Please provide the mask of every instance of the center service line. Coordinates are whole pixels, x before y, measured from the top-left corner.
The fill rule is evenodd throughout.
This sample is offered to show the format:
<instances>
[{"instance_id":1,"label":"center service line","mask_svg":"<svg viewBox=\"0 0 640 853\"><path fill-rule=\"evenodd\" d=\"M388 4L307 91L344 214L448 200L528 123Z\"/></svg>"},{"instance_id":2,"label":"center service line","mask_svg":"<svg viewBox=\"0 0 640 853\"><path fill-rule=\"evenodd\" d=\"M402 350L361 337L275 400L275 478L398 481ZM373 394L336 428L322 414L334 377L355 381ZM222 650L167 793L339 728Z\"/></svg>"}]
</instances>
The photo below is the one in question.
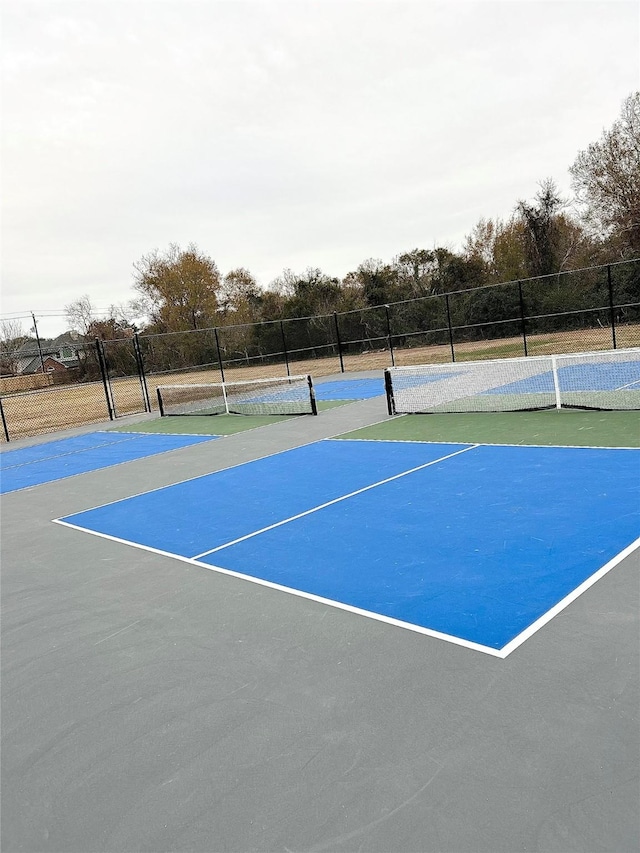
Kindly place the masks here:
<instances>
[{"instance_id":1,"label":"center service line","mask_svg":"<svg viewBox=\"0 0 640 853\"><path fill-rule=\"evenodd\" d=\"M444 456L359 489L295 515L216 547L196 555L190 559L197 560L278 527L313 513L337 503L380 486L464 453L477 448L481 445L474 444Z\"/></svg>"}]
</instances>

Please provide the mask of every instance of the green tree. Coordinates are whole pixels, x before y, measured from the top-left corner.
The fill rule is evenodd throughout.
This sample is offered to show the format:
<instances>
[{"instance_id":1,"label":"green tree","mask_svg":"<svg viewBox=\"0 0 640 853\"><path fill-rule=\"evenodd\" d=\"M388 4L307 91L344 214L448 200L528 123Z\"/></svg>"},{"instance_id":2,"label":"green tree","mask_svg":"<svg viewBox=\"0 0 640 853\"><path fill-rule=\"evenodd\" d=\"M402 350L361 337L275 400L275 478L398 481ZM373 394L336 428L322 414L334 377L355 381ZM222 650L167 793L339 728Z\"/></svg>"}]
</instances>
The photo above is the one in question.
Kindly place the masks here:
<instances>
[{"instance_id":1,"label":"green tree","mask_svg":"<svg viewBox=\"0 0 640 853\"><path fill-rule=\"evenodd\" d=\"M476 269L484 269L484 281L497 283L526 277L527 271L524 250L523 223L514 216L505 222L499 218L493 219L481 218L464 241L463 258L476 264Z\"/></svg>"},{"instance_id":2,"label":"green tree","mask_svg":"<svg viewBox=\"0 0 640 853\"><path fill-rule=\"evenodd\" d=\"M542 276L559 271L560 239L561 230L559 220L559 214L565 203L559 195L554 180L549 178L542 181L534 203L519 201L515 209L523 225L524 252L530 276Z\"/></svg>"},{"instance_id":3,"label":"green tree","mask_svg":"<svg viewBox=\"0 0 640 853\"><path fill-rule=\"evenodd\" d=\"M620 116L610 129L604 131L599 141L593 143L579 153L570 170L572 177L572 186L578 201L582 206L582 214L584 223L597 234L610 242L623 257L640 256L640 91L636 91L627 97L623 103Z\"/></svg>"},{"instance_id":4,"label":"green tree","mask_svg":"<svg viewBox=\"0 0 640 853\"><path fill-rule=\"evenodd\" d=\"M217 294L218 307L226 322L237 324L259 322L261 318L261 311L262 293L255 279L246 268L238 268L231 271L224 276Z\"/></svg>"},{"instance_id":5,"label":"green tree","mask_svg":"<svg viewBox=\"0 0 640 853\"><path fill-rule=\"evenodd\" d=\"M215 325L218 306L217 296L220 286L220 276L216 263L191 243L184 251L177 244L172 244L164 254L156 250L142 257L134 266L134 288L141 297L141 304L150 317L157 331L183 331L201 329Z\"/></svg>"},{"instance_id":6,"label":"green tree","mask_svg":"<svg viewBox=\"0 0 640 853\"><path fill-rule=\"evenodd\" d=\"M417 297L428 295L432 290L432 275L436 261L435 252L417 248L401 254L395 259L394 265L398 268L399 279L403 284L406 291L406 298Z\"/></svg>"}]
</instances>

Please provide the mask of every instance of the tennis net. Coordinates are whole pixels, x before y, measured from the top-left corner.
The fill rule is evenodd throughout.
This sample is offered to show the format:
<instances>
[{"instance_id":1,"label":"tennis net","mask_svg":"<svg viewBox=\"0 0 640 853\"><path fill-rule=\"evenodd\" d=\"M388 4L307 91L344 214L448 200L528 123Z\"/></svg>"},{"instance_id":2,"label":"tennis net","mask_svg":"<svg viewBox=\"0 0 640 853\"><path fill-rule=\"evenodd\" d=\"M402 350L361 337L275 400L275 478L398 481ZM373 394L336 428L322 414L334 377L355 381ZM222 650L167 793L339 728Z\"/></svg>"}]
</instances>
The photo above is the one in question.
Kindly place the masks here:
<instances>
[{"instance_id":1,"label":"tennis net","mask_svg":"<svg viewBox=\"0 0 640 853\"><path fill-rule=\"evenodd\" d=\"M597 352L437 364L390 368L385 371L385 384L389 414L449 412L453 413L514 411L565 408L612 410L627 410L640 409L640 348Z\"/></svg>"},{"instance_id":2,"label":"tennis net","mask_svg":"<svg viewBox=\"0 0 640 853\"><path fill-rule=\"evenodd\" d=\"M158 386L157 395L161 416L237 414L252 415L279 415L318 414L312 380L310 374L288 377L217 383L177 384Z\"/></svg>"}]
</instances>

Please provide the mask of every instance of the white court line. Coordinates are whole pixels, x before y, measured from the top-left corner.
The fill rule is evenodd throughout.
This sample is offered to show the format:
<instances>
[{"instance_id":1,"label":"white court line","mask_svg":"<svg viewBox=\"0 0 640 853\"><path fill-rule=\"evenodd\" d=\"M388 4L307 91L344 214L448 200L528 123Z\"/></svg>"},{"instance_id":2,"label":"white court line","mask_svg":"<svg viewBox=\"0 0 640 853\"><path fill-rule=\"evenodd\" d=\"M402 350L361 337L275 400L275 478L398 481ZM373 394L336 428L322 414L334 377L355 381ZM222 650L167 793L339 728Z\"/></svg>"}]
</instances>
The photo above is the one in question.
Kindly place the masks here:
<instances>
[{"instance_id":1,"label":"white court line","mask_svg":"<svg viewBox=\"0 0 640 853\"><path fill-rule=\"evenodd\" d=\"M640 385L640 378L639 380L635 380L631 382L619 387L614 389L614 391L619 391L636 386Z\"/></svg>"},{"instance_id":2,"label":"white court line","mask_svg":"<svg viewBox=\"0 0 640 853\"><path fill-rule=\"evenodd\" d=\"M76 472L72 474L65 474L55 479L11 489L1 493L2 497L12 494L54 484L58 484L61 482L85 475L96 474L136 462L143 461L162 455L185 449L189 449L204 443L204 441L189 445L183 447L171 448L155 451L147 455L112 463L85 471ZM0 469L0 479L5 470L11 470L22 466L12 466L12 468L4 469ZM217 438L217 436L202 436L208 440ZM129 498L123 498L110 503L116 503L120 500L126 500ZM149 434L139 434L143 436ZM70 513L74 515L79 513ZM79 512L84 512L84 509Z\"/></svg>"},{"instance_id":3,"label":"white court line","mask_svg":"<svg viewBox=\"0 0 640 853\"><path fill-rule=\"evenodd\" d=\"M186 557L89 529L55 518L53 523L84 533L139 549L150 553L169 558L221 574L247 581L254 584L272 589L391 625L469 649L481 652L504 660L515 650L616 566L640 547L640 537L597 571L531 625L500 649L497 649L455 636L440 632L350 605L221 567L201 562L194 558Z\"/></svg>"},{"instance_id":4,"label":"white court line","mask_svg":"<svg viewBox=\"0 0 640 853\"><path fill-rule=\"evenodd\" d=\"M408 475L415 472L429 467L478 447L480 445L471 445L452 453L402 472L339 497L258 530L252 532L194 556L192 559L197 560L219 551L301 518L365 492Z\"/></svg>"},{"instance_id":5,"label":"white court line","mask_svg":"<svg viewBox=\"0 0 640 853\"><path fill-rule=\"evenodd\" d=\"M615 451L620 450L640 450L640 446L594 445L575 445L525 444L501 443L483 442L476 445L478 447L499 447L548 449L607 450L611 450ZM464 444L461 442L421 439L388 439L366 438L352 438L346 439L336 438L326 439L332 441L339 441L348 440L357 442L427 444L431 445L438 444Z\"/></svg>"},{"instance_id":6,"label":"white court line","mask_svg":"<svg viewBox=\"0 0 640 853\"><path fill-rule=\"evenodd\" d=\"M11 465L2 466L0 470L5 471L49 461L56 459L79 454L91 451L125 443L128 441L133 441L140 437L141 433L137 433L118 440L107 441L86 447L59 453ZM10 450L4 452L8 453L14 452L18 453L22 450L31 448L19 448L14 451ZM59 439L63 441L67 439Z\"/></svg>"},{"instance_id":7,"label":"white court line","mask_svg":"<svg viewBox=\"0 0 640 853\"><path fill-rule=\"evenodd\" d=\"M504 659L515 649L523 643L550 621L575 600L622 561L640 547L640 538L638 538L607 563L588 578L521 633L508 643L501 650L501 655Z\"/></svg>"},{"instance_id":8,"label":"white court line","mask_svg":"<svg viewBox=\"0 0 640 853\"><path fill-rule=\"evenodd\" d=\"M249 582L264 587L329 606L344 611L436 639L442 640L458 646L477 651L499 658L505 657L502 651L461 638L390 617L331 599L289 587L222 567L201 562L194 558L186 557L78 526L60 519L54 519L52 523L118 543L123 544L164 557L168 557L203 569Z\"/></svg>"}]
</instances>

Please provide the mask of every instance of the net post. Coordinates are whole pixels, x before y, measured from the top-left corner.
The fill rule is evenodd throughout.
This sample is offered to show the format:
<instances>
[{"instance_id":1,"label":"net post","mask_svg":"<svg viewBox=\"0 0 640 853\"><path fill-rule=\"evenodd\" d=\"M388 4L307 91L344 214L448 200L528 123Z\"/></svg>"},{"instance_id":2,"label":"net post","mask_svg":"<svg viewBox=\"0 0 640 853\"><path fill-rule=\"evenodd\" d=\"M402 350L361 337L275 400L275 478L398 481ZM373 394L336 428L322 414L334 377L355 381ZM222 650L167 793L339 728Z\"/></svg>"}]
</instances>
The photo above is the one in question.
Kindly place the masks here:
<instances>
[{"instance_id":1,"label":"net post","mask_svg":"<svg viewBox=\"0 0 640 853\"><path fill-rule=\"evenodd\" d=\"M309 373L306 378L308 383L310 398L311 408L311 412L314 416L318 414L316 398L311 375Z\"/></svg>"},{"instance_id":2,"label":"net post","mask_svg":"<svg viewBox=\"0 0 640 853\"><path fill-rule=\"evenodd\" d=\"M2 402L2 398L0 395L0 415L3 429L6 441L9 443L10 439L6 419L4 409Z\"/></svg>"},{"instance_id":3,"label":"net post","mask_svg":"<svg viewBox=\"0 0 640 853\"><path fill-rule=\"evenodd\" d=\"M557 356L553 355L551 359L553 380L556 406L556 409L562 409L562 404L559 381L557 365Z\"/></svg>"},{"instance_id":4,"label":"net post","mask_svg":"<svg viewBox=\"0 0 640 853\"><path fill-rule=\"evenodd\" d=\"M341 373L344 373L345 371L343 358L342 345L339 328L338 319L338 314L334 310L333 314L336 336Z\"/></svg>"},{"instance_id":5,"label":"net post","mask_svg":"<svg viewBox=\"0 0 640 853\"><path fill-rule=\"evenodd\" d=\"M225 413L228 414L230 413L228 400L226 387L225 382L221 382L223 383L221 384L223 397L225 409Z\"/></svg>"},{"instance_id":6,"label":"net post","mask_svg":"<svg viewBox=\"0 0 640 853\"><path fill-rule=\"evenodd\" d=\"M161 392L160 387L156 387L156 392L160 414L161 418L165 416L164 407Z\"/></svg>"},{"instance_id":7,"label":"net post","mask_svg":"<svg viewBox=\"0 0 640 853\"><path fill-rule=\"evenodd\" d=\"M611 266L607 264L607 278L609 302L610 318L612 333L612 342L614 351L617 348L616 335L615 314L612 281L611 270Z\"/></svg>"},{"instance_id":8,"label":"net post","mask_svg":"<svg viewBox=\"0 0 640 853\"><path fill-rule=\"evenodd\" d=\"M388 414L391 416L395 414L395 407L392 382L390 371L388 368L384 370L384 380Z\"/></svg>"}]
</instances>

